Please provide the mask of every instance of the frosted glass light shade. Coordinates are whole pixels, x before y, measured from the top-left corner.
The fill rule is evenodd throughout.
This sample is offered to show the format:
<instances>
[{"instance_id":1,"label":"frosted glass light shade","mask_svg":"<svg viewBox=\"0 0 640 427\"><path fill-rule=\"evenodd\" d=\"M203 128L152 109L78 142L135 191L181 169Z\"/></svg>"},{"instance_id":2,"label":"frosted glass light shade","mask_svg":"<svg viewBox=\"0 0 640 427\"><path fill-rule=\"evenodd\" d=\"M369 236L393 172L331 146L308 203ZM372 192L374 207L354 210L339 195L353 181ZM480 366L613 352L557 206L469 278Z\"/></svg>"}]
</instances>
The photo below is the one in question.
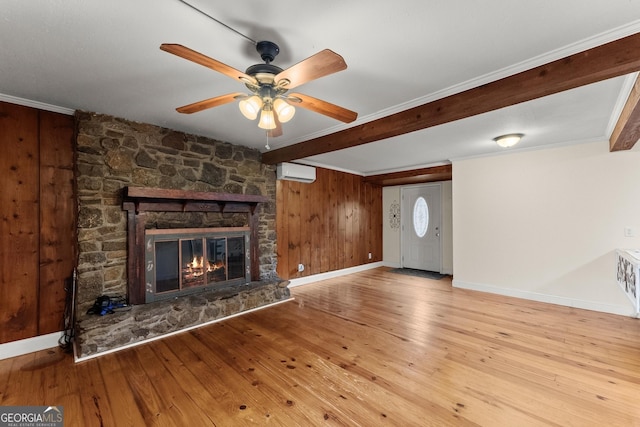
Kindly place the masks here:
<instances>
[{"instance_id":1,"label":"frosted glass light shade","mask_svg":"<svg viewBox=\"0 0 640 427\"><path fill-rule=\"evenodd\" d=\"M274 105L275 112L277 113L278 118L281 123L285 123L292 119L295 114L295 108L284 100L279 98L275 100Z\"/></svg>"},{"instance_id":2,"label":"frosted glass light shade","mask_svg":"<svg viewBox=\"0 0 640 427\"><path fill-rule=\"evenodd\" d=\"M262 110L260 117L260 120L258 126L263 129L267 130L271 130L276 128L274 113L272 110Z\"/></svg>"},{"instance_id":3,"label":"frosted glass light shade","mask_svg":"<svg viewBox=\"0 0 640 427\"><path fill-rule=\"evenodd\" d=\"M239 108L242 113L247 119L251 120L255 120L263 105L262 100L257 96L255 95L250 97L239 102Z\"/></svg>"},{"instance_id":4,"label":"frosted glass light shade","mask_svg":"<svg viewBox=\"0 0 640 427\"><path fill-rule=\"evenodd\" d=\"M524 135L520 133L510 134L504 135L494 138L494 140L500 147L507 148L511 147L517 144L521 139Z\"/></svg>"}]
</instances>

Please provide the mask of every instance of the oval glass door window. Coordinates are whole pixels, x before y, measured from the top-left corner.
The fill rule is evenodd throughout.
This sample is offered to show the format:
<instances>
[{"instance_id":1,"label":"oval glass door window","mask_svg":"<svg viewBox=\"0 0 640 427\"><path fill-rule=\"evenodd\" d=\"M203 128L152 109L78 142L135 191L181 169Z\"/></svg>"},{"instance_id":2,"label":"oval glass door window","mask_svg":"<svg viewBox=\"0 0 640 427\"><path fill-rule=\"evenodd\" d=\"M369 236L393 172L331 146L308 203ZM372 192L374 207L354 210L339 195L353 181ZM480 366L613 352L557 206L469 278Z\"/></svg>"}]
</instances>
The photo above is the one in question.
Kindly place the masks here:
<instances>
[{"instance_id":1,"label":"oval glass door window","mask_svg":"<svg viewBox=\"0 0 640 427\"><path fill-rule=\"evenodd\" d=\"M418 197L414 205L413 214L413 224L416 235L421 238L424 237L428 229L429 217L428 207L426 201L423 197Z\"/></svg>"}]
</instances>

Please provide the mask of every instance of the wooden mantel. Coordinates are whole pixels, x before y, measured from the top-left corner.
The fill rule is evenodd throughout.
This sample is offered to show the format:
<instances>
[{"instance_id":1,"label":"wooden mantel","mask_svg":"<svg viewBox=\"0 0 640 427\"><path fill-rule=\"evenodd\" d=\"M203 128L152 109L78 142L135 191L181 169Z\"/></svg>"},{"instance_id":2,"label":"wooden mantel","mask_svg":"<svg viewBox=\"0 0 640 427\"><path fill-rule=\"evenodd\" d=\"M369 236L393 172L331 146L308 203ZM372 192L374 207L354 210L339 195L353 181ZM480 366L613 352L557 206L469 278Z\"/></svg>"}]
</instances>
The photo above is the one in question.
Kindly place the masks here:
<instances>
[{"instance_id":1,"label":"wooden mantel","mask_svg":"<svg viewBox=\"0 0 640 427\"><path fill-rule=\"evenodd\" d=\"M127 243L128 255L127 259L128 277L128 300L130 304L141 304L145 302L144 263L145 256L144 249L144 235L146 227L147 212L204 212L247 213L250 230L251 272L251 281L259 281L258 218L256 208L258 204L270 201L268 197L256 195L189 191L185 190L147 188L141 187L125 187L123 194L123 210L127 211Z\"/></svg>"},{"instance_id":2,"label":"wooden mantel","mask_svg":"<svg viewBox=\"0 0 640 427\"><path fill-rule=\"evenodd\" d=\"M215 204L221 207L220 212L228 204L249 206L253 212L258 203L262 203L270 201L267 197L259 195L252 195L225 193L204 192L170 189L162 189L138 187L125 187L124 192L124 200L132 202L139 207L142 203L146 208L142 210L151 211L165 211L164 207L159 209L158 204L175 203L180 203L183 208L194 203L203 204ZM199 209L195 210L188 210L180 209L184 211L203 211ZM207 209L205 211L211 212L211 210ZM151 206L156 206L156 208L151 208Z\"/></svg>"}]
</instances>

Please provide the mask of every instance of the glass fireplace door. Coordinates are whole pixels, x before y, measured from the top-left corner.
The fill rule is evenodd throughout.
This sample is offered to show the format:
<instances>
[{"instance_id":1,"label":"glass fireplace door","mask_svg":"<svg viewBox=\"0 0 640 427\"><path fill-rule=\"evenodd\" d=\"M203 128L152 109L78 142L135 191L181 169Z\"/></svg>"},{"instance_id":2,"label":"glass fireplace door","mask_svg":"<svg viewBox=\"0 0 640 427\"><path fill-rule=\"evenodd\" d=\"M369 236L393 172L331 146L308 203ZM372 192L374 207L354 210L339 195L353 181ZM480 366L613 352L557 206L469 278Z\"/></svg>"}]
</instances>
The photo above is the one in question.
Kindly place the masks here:
<instances>
[{"instance_id":1,"label":"glass fireplace door","mask_svg":"<svg viewBox=\"0 0 640 427\"><path fill-rule=\"evenodd\" d=\"M205 285L205 276L204 274L207 269L207 265L203 250L202 238L196 239L180 239L181 253L180 263L182 274L181 280L182 284L181 289Z\"/></svg>"},{"instance_id":2,"label":"glass fireplace door","mask_svg":"<svg viewBox=\"0 0 640 427\"><path fill-rule=\"evenodd\" d=\"M145 276L146 286L145 301L150 302L160 299L170 298L216 287L233 286L251 281L250 270L249 231L247 227L236 227L220 229L181 229L149 230L145 231L146 248L145 263L146 269Z\"/></svg>"}]
</instances>

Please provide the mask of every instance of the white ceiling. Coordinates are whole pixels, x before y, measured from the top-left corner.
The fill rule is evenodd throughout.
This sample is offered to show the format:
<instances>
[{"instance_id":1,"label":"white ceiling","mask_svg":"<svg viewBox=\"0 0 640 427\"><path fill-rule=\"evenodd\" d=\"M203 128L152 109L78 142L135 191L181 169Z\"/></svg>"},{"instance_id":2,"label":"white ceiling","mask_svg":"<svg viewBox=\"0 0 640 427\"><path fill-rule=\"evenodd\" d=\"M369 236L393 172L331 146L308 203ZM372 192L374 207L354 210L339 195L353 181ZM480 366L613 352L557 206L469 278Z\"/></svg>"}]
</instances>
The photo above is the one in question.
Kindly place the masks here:
<instances>
[{"instance_id":1,"label":"white ceiling","mask_svg":"<svg viewBox=\"0 0 640 427\"><path fill-rule=\"evenodd\" d=\"M313 2L274 0L270 2L185 0L206 13L252 39L276 41L281 53L273 63L284 69L326 48L341 54L349 66L346 70L297 87L296 91L357 111L359 120L348 125L300 108L291 122L283 125L284 136L269 141L274 149L338 131L498 79L640 31L640 0L498 0L486 1L442 0L348 1L329 0ZM160 43L179 43L240 70L261 61L252 43L178 0L142 0L132 1L64 0L34 1L0 0L0 100L49 104L50 108L92 111L144 122L265 150L266 137L256 124L242 117L235 102L187 116L176 112L176 107L223 94L247 90L241 84L221 74L160 50ZM446 163L453 159L500 152L491 138L504 133L521 132L527 135L514 150L607 139L631 87L632 76L624 76L429 129L301 160L305 162L367 175Z\"/></svg>"}]
</instances>

